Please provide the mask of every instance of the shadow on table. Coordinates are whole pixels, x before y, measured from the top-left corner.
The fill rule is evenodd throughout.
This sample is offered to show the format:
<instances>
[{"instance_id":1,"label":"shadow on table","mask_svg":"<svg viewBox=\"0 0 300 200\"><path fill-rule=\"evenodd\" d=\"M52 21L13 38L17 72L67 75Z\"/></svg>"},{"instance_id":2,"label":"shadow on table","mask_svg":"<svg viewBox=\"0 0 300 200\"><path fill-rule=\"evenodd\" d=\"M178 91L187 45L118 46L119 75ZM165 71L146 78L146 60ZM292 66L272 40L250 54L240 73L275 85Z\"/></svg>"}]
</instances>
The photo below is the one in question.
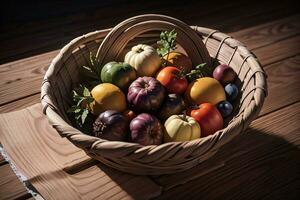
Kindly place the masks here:
<instances>
[{"instance_id":1,"label":"shadow on table","mask_svg":"<svg viewBox=\"0 0 300 200\"><path fill-rule=\"evenodd\" d=\"M185 180L192 180L185 185L172 185L171 189L163 193L161 197L164 199L175 196L179 198L198 199L199 196L204 199L260 199L264 198L269 199L299 199L300 171L300 149L288 141L295 141L300 139L300 130L295 130L286 134L281 130L289 130L287 128L272 132L249 128L248 130L223 147L211 158L199 165L187 171L173 175L158 177L157 182L167 187L173 182L177 180L182 183ZM221 163L223 163L222 167L219 167L212 171L204 172ZM197 173L201 173L204 175L197 177Z\"/></svg>"},{"instance_id":2,"label":"shadow on table","mask_svg":"<svg viewBox=\"0 0 300 200\"><path fill-rule=\"evenodd\" d=\"M180 199L186 198L191 199L198 199L200 194L203 199L226 199L230 198L239 199L263 198L270 199L296 199L299 197L300 163L300 152L299 148L286 140L295 141L300 137L299 130L292 131L283 137L287 138L285 139L276 135L285 135L280 130L273 133L256 129L250 128L244 133L237 137L218 151L213 157L195 167L183 172L174 174L152 177L159 185L163 186L165 190L160 198L165 199L173 198L175 196ZM131 184L126 184L122 175L123 173L100 164L99 167L103 171L123 189L134 198L139 198L137 191L142 186ZM208 169L213 168L223 162L223 165L212 171Z\"/></svg>"}]
</instances>

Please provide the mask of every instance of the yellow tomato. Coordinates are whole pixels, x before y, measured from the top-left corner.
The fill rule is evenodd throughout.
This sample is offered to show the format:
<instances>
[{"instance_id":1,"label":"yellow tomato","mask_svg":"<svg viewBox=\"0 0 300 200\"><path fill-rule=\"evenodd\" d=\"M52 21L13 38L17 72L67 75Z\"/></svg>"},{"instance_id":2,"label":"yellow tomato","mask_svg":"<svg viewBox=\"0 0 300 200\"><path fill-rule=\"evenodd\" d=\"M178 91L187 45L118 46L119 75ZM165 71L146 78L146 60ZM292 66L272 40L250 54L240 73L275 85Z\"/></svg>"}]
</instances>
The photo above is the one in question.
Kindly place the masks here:
<instances>
[{"instance_id":1,"label":"yellow tomato","mask_svg":"<svg viewBox=\"0 0 300 200\"><path fill-rule=\"evenodd\" d=\"M185 96L186 101L190 104L195 104L210 103L214 105L215 105L224 100L226 100L226 97L225 92L222 86L216 79L208 77L203 77L205 78L200 78L192 82L188 87L186 91Z\"/></svg>"},{"instance_id":2,"label":"yellow tomato","mask_svg":"<svg viewBox=\"0 0 300 200\"><path fill-rule=\"evenodd\" d=\"M125 111L127 106L126 103L126 99L124 93L116 86L110 83L103 83L96 86L92 89L91 94L94 99L94 100L91 104L91 108L92 112L94 115L98 115L107 110L115 110L121 112Z\"/></svg>"},{"instance_id":3,"label":"yellow tomato","mask_svg":"<svg viewBox=\"0 0 300 200\"><path fill-rule=\"evenodd\" d=\"M186 72L190 72L192 68L192 62L190 58L182 53L178 52L170 52L169 55L165 55L164 58L166 61L167 59L167 64L170 66L174 66L181 70L185 71Z\"/></svg>"}]
</instances>

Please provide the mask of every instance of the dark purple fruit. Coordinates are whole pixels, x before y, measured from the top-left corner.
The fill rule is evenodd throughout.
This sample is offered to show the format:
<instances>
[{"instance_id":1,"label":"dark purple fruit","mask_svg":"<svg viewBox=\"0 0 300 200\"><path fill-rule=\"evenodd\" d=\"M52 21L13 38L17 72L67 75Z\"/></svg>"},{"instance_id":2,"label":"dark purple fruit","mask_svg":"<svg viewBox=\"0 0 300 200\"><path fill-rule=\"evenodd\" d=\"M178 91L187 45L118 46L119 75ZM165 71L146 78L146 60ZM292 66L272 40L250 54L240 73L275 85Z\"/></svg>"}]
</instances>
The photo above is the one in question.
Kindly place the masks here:
<instances>
[{"instance_id":1,"label":"dark purple fruit","mask_svg":"<svg viewBox=\"0 0 300 200\"><path fill-rule=\"evenodd\" d=\"M236 85L232 83L230 83L226 85L224 89L225 89L226 96L227 100L231 102L233 101L237 98L239 91Z\"/></svg>"},{"instance_id":2,"label":"dark purple fruit","mask_svg":"<svg viewBox=\"0 0 300 200\"><path fill-rule=\"evenodd\" d=\"M236 78L236 74L232 68L227 65L223 64L221 64L214 69L213 74L213 78L214 78L220 82L224 85L234 82L235 78Z\"/></svg>"},{"instance_id":3,"label":"dark purple fruit","mask_svg":"<svg viewBox=\"0 0 300 200\"><path fill-rule=\"evenodd\" d=\"M132 109L137 112L153 112L160 108L165 96L165 90L164 88L159 81L152 77L140 77L134 81L129 87L128 90L127 99Z\"/></svg>"},{"instance_id":4,"label":"dark purple fruit","mask_svg":"<svg viewBox=\"0 0 300 200\"><path fill-rule=\"evenodd\" d=\"M164 120L165 120L171 116L172 115L176 115L181 113L185 108L185 104L183 98L178 94L168 94L168 95L163 103L162 107L161 107L159 112L157 116L161 119Z\"/></svg>"},{"instance_id":5,"label":"dark purple fruit","mask_svg":"<svg viewBox=\"0 0 300 200\"><path fill-rule=\"evenodd\" d=\"M233 107L231 103L225 100L226 101L221 101L217 106L217 108L221 114L223 118L228 117L233 111Z\"/></svg>"},{"instance_id":6,"label":"dark purple fruit","mask_svg":"<svg viewBox=\"0 0 300 200\"><path fill-rule=\"evenodd\" d=\"M113 110L108 110L104 112L100 114L100 115L96 120L93 125L93 135L100 138L108 140L117 141L124 141L127 139L128 127L128 121L122 114L117 111Z\"/></svg>"},{"instance_id":7,"label":"dark purple fruit","mask_svg":"<svg viewBox=\"0 0 300 200\"><path fill-rule=\"evenodd\" d=\"M138 143L142 145L158 145L162 143L163 135L163 127L157 118L152 115L145 113L141 113L143 114L140 114L131 121L130 126L130 132L131 130L130 137L130 141L136 143Z\"/></svg>"}]
</instances>

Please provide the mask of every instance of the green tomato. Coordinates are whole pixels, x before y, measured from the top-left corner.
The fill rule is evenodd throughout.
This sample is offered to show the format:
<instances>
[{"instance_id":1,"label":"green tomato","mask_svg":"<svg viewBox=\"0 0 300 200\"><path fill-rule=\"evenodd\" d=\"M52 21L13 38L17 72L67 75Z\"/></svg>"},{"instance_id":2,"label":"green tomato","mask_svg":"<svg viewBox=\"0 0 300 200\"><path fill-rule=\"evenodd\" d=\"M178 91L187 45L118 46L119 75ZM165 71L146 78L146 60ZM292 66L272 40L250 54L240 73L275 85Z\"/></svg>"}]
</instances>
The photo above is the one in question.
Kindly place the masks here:
<instances>
[{"instance_id":1,"label":"green tomato","mask_svg":"<svg viewBox=\"0 0 300 200\"><path fill-rule=\"evenodd\" d=\"M127 90L129 86L137 77L135 69L130 65L126 63L121 62L117 62L113 61L114 62L110 62L104 65L101 71L101 79L103 83L111 83L117 86L123 90Z\"/></svg>"}]
</instances>

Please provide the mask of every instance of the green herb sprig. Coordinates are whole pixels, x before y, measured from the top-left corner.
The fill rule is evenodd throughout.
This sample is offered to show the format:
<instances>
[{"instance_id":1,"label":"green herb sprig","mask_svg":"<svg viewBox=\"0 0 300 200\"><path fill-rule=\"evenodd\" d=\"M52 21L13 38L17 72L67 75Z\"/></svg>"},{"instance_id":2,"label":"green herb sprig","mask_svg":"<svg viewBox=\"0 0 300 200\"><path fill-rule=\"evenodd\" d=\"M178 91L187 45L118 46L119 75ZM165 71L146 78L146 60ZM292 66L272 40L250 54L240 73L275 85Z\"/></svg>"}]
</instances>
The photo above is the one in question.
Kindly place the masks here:
<instances>
[{"instance_id":1,"label":"green herb sprig","mask_svg":"<svg viewBox=\"0 0 300 200\"><path fill-rule=\"evenodd\" d=\"M90 55L88 60L85 61L87 61L87 65L84 65L79 67L80 71L86 77L86 81L90 86L94 86L100 83L101 83L101 78L100 80L101 74L101 69L100 63L97 57L90 52Z\"/></svg>"},{"instance_id":2,"label":"green herb sprig","mask_svg":"<svg viewBox=\"0 0 300 200\"><path fill-rule=\"evenodd\" d=\"M190 82L199 78L211 76L212 72L212 70L208 65L207 67L206 63L202 63L198 65L195 67L196 68L192 70L188 73L187 73L183 71L182 70L180 74L179 75L179 76L184 77Z\"/></svg>"},{"instance_id":3,"label":"green herb sprig","mask_svg":"<svg viewBox=\"0 0 300 200\"><path fill-rule=\"evenodd\" d=\"M90 105L94 100L88 88L83 85L79 85L79 87L73 90L72 91L72 95L74 104L68 111L73 117L75 121L76 126L84 132L86 133L90 133L93 121L93 115L90 113L91 109Z\"/></svg>"},{"instance_id":4,"label":"green herb sprig","mask_svg":"<svg viewBox=\"0 0 300 200\"><path fill-rule=\"evenodd\" d=\"M160 35L160 40L156 43L158 44L157 53L158 53L160 57L165 57L163 56L167 55L167 59L165 60L168 60L169 53L174 50L176 49L176 41L177 33L174 28L173 30L169 31L162 31ZM166 62L162 64L166 65Z\"/></svg>"}]
</instances>

